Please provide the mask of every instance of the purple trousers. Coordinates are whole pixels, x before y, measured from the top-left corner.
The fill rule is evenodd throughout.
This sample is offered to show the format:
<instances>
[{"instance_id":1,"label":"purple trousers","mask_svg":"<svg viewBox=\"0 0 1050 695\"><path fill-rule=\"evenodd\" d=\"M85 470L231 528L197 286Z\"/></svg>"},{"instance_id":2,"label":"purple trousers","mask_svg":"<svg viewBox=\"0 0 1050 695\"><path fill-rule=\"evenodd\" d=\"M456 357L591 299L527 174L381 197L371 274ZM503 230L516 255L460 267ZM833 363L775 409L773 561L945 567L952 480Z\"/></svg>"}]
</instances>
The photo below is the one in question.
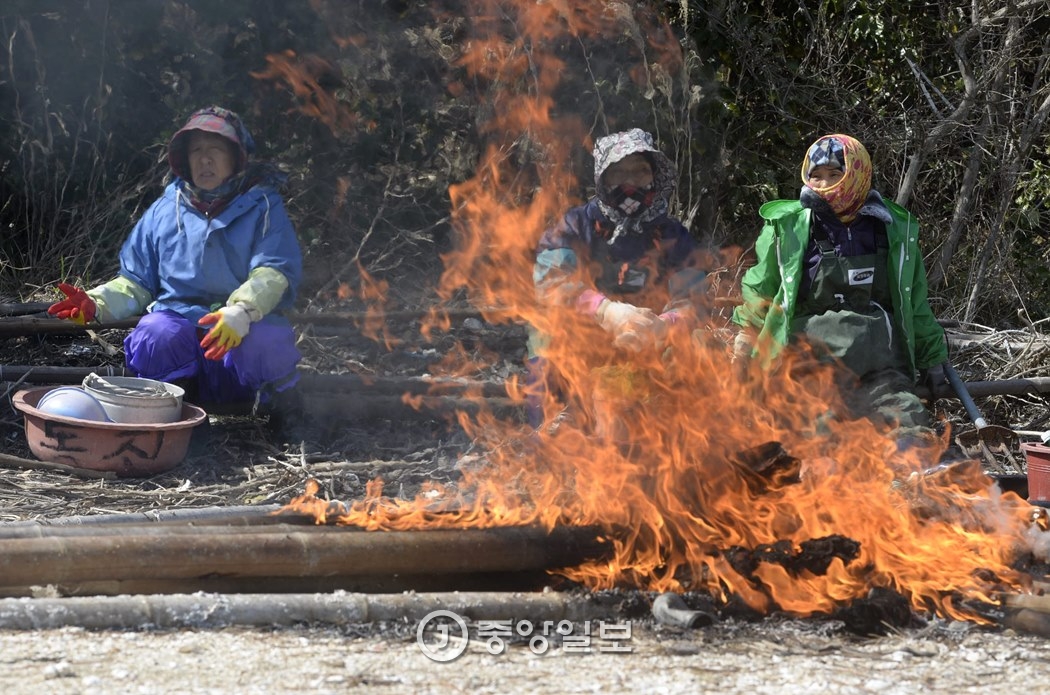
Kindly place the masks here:
<instances>
[{"instance_id":1,"label":"purple trousers","mask_svg":"<svg viewBox=\"0 0 1050 695\"><path fill-rule=\"evenodd\" d=\"M199 401L207 403L253 402L258 391L262 390L262 402L268 401L269 393L282 391L295 385L298 380L296 366L302 356L295 345L295 335L291 326L283 317L271 316L252 324L248 334L239 345L231 350L220 360L206 359L200 341L207 331L173 311L158 311L145 315L124 341L125 357L128 369L139 377L171 382L180 379L196 379L199 387Z\"/></svg>"}]
</instances>

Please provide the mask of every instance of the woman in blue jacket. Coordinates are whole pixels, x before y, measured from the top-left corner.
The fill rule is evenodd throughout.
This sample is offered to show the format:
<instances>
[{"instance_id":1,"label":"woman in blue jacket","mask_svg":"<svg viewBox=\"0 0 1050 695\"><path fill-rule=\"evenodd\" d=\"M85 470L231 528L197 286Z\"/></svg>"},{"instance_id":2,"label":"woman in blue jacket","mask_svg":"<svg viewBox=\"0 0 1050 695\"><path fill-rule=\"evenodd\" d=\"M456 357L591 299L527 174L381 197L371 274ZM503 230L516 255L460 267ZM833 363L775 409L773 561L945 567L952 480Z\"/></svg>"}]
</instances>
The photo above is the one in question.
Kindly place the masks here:
<instances>
[{"instance_id":1,"label":"woman in blue jacket","mask_svg":"<svg viewBox=\"0 0 1050 695\"><path fill-rule=\"evenodd\" d=\"M121 250L119 276L88 291L60 284L67 298L49 307L49 314L81 323L114 321L147 312L124 341L126 365L137 376L185 385L188 399L208 403L253 402L294 386L298 379L296 366L300 358L292 327L280 312L292 308L303 269L300 247L277 188L286 178L272 165L251 160L255 143L237 114L218 106L196 111L170 141L168 159L174 179L136 224Z\"/></svg>"}]
</instances>

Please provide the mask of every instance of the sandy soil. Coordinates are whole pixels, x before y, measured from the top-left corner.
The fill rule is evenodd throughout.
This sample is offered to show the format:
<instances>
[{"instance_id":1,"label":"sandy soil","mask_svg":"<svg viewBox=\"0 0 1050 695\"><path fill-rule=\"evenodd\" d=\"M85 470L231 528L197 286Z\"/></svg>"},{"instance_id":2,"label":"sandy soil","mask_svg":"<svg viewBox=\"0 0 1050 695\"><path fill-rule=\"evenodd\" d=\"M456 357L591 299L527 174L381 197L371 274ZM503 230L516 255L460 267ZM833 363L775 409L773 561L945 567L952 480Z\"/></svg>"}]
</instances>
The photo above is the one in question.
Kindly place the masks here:
<instances>
[{"instance_id":1,"label":"sandy soil","mask_svg":"<svg viewBox=\"0 0 1050 695\"><path fill-rule=\"evenodd\" d=\"M937 624L912 633L872 639L857 639L827 634L828 624L769 621L755 625L724 624L696 631L635 625L628 654L591 653L567 654L559 647L537 656L526 643L510 645L505 654L491 655L482 642L471 640L465 653L455 661L438 664L422 655L412 625L352 628L226 629L209 630L92 632L77 628L32 632L0 632L0 685L7 693L281 693L290 692L337 693L351 691L402 693L636 692L655 693L914 693L918 692L971 693L1022 692L1041 687L1050 673L1050 641L1042 638L976 629L964 624Z\"/></svg>"}]
</instances>

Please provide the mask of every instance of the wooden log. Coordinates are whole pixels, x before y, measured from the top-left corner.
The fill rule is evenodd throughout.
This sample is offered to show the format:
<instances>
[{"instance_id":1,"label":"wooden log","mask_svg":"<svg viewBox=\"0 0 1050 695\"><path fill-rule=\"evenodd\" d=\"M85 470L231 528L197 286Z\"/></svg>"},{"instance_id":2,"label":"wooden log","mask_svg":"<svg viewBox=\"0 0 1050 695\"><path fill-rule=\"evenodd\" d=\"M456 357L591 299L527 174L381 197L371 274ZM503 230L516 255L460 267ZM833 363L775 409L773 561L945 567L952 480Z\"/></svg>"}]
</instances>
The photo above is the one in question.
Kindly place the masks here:
<instances>
[{"instance_id":1,"label":"wooden log","mask_svg":"<svg viewBox=\"0 0 1050 695\"><path fill-rule=\"evenodd\" d=\"M34 630L74 627L93 629L164 628L221 628L235 626L287 626L309 624L344 626L384 621L418 622L435 610L451 611L467 620L527 620L534 624L619 619L619 604L557 592L515 593L469 592L384 594L343 593L321 594L177 595L125 596L78 598L0 599L0 630Z\"/></svg>"},{"instance_id":2,"label":"wooden log","mask_svg":"<svg viewBox=\"0 0 1050 695\"><path fill-rule=\"evenodd\" d=\"M319 533L305 531L300 527L291 532L209 534L205 528L194 534L59 537L0 540L0 584L7 586L48 585L110 580L191 579L207 576L243 577L380 576L421 573L451 574L481 572L520 572L571 566L607 555L609 547L594 528L559 527L550 532L530 527L410 531L362 532L342 527L326 527Z\"/></svg>"}]
</instances>

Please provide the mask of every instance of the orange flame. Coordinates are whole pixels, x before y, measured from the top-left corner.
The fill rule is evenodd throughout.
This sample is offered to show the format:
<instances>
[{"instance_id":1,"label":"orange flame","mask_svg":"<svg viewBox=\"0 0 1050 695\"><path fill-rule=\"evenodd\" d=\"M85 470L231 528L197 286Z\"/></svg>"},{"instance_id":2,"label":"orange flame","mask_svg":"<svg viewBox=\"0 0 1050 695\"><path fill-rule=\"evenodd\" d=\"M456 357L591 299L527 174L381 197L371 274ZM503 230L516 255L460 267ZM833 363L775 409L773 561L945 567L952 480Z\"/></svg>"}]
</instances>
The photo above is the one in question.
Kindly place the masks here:
<instances>
[{"instance_id":1,"label":"orange flame","mask_svg":"<svg viewBox=\"0 0 1050 695\"><path fill-rule=\"evenodd\" d=\"M548 421L539 431L498 419L483 409L476 417L459 416L460 423L489 454L482 465L466 467L460 484L429 488L412 501L383 498L381 480L370 483L365 497L335 510L336 522L374 530L509 525L595 525L607 531L616 551L611 559L565 570L564 575L595 588L629 585L658 591L705 590L718 597L737 596L759 611L778 609L802 616L842 606L881 586L907 595L914 607L958 619L982 620L957 602L960 596L991 600L1001 587L1024 588L1029 580L1010 565L1032 542L1031 508L1014 494L999 495L982 473L962 467L948 476L920 474L943 451L944 441L895 459L903 485L885 461L895 455L895 439L869 421L826 418L843 410L831 370L812 370L803 385L790 369L741 373L715 331L672 330L665 345L635 354L616 350L601 329L568 307L539 303L532 282L533 253L540 233L577 200L570 152L591 145L591 133L575 118L556 116L551 95L567 66L537 48L568 36L618 37L635 18L626 3L556 0L515 5L478 3L477 38L469 43L460 64L477 83L490 88L494 117L482 129L488 141L474 178L449 189L458 245L447 257L438 294L446 298L463 288L477 308L502 307L507 320L528 324L552 337L546 357L557 369L564 395L543 394ZM830 557L823 573L769 561L743 567L734 551L785 548L789 553L820 539L837 537L856 541L856 557ZM657 73L677 74L683 67L680 51L665 46L653 51L638 79ZM309 491L288 506L332 518L333 510ZM452 371L476 358L463 351L447 356L445 368ZM508 396L521 402L525 389L514 380L507 384ZM657 310L665 297L650 297L648 305ZM669 29L644 34L671 38ZM572 418L555 418L568 405ZM578 281L591 282L584 267Z\"/></svg>"},{"instance_id":2,"label":"orange flame","mask_svg":"<svg viewBox=\"0 0 1050 695\"><path fill-rule=\"evenodd\" d=\"M266 56L267 67L263 70L249 74L256 79L267 80L286 86L296 99L298 111L323 123L336 135L353 130L357 124L358 116L332 92L332 86L342 84L342 77L339 68L320 56L309 55L299 56L289 49L282 52Z\"/></svg>"}]
</instances>

